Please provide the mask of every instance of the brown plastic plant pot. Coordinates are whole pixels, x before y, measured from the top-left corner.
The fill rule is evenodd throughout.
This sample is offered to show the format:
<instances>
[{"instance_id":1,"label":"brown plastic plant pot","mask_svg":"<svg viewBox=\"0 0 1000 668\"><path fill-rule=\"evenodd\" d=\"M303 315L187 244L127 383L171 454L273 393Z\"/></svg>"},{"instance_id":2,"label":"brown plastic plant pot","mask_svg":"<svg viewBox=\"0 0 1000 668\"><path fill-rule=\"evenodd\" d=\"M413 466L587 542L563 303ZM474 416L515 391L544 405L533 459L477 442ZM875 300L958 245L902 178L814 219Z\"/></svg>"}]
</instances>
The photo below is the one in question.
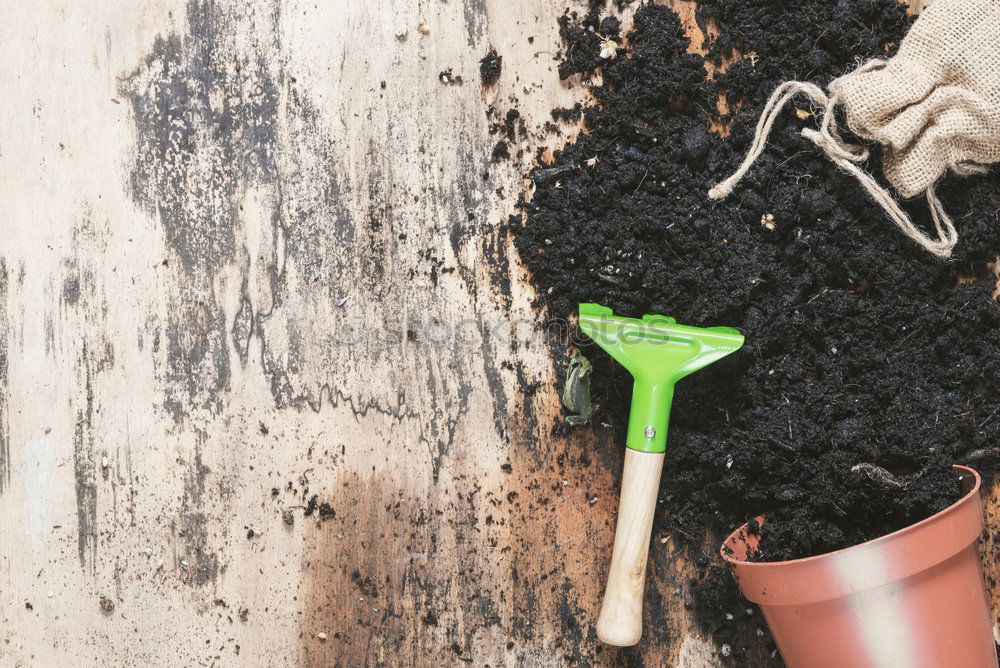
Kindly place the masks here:
<instances>
[{"instance_id":1,"label":"brown plastic plant pot","mask_svg":"<svg viewBox=\"0 0 1000 668\"><path fill-rule=\"evenodd\" d=\"M920 522L877 539L823 555L781 562L750 562L745 559L760 539L743 526L728 537L721 549L722 557L731 565L743 595L760 606L783 659L790 668L930 667L996 668L997 662L982 568L977 543L983 529L979 475L969 467L955 466L962 476L964 496L948 508Z\"/></svg>"}]
</instances>

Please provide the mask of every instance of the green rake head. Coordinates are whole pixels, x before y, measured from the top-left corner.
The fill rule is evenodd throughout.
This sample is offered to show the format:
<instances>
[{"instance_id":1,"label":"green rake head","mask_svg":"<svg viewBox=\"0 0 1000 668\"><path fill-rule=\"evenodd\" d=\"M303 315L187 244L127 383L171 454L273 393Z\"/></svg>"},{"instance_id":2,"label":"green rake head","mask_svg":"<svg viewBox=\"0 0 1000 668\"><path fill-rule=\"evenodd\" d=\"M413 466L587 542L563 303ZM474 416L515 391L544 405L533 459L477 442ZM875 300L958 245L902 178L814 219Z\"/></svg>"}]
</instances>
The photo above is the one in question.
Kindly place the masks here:
<instances>
[{"instance_id":1,"label":"green rake head","mask_svg":"<svg viewBox=\"0 0 1000 668\"><path fill-rule=\"evenodd\" d=\"M660 315L645 315L640 319L615 316L610 308L591 303L579 304L579 324L582 331L599 345L630 372L634 380L626 445L634 451L664 453L671 405L675 383L686 376L739 349L744 343L744 336L736 328L726 327L701 328L675 324L675 319Z\"/></svg>"}]
</instances>

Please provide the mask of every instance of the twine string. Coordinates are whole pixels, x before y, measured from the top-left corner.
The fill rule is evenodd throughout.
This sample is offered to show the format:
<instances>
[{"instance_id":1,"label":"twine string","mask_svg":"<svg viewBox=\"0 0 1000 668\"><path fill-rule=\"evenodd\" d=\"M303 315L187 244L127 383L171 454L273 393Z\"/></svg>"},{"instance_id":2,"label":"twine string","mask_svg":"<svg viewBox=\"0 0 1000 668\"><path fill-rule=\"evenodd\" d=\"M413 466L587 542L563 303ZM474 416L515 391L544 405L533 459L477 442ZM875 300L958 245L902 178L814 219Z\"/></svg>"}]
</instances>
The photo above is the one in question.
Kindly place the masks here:
<instances>
[{"instance_id":1,"label":"twine string","mask_svg":"<svg viewBox=\"0 0 1000 668\"><path fill-rule=\"evenodd\" d=\"M729 195L766 148L774 123L787 102L800 94L804 94L823 110L818 129L804 128L800 133L812 141L841 169L853 175L874 201L906 235L926 250L941 258L949 258L958 238L956 229L931 185L925 193L938 238L932 238L916 227L894 197L858 164L868 160L869 152L864 146L847 143L841 136L835 119L835 109L839 101L836 95L829 96L820 87L808 82L788 81L779 85L767 100L755 130L754 138L743 161L733 174L710 189L708 194L711 199L722 199ZM983 173L984 167L974 164L952 165L952 169L959 174ZM862 66L858 71L867 71L883 65L882 61L872 61Z\"/></svg>"}]
</instances>

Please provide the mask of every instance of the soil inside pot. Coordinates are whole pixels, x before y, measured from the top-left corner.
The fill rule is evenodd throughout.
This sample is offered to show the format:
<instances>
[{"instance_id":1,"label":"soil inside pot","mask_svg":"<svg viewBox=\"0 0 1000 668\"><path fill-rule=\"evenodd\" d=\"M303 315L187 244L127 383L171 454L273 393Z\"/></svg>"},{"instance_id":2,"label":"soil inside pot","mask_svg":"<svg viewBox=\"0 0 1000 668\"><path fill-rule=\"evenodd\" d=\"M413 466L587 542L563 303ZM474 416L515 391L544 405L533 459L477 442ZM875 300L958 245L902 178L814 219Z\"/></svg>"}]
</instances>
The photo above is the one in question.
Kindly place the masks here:
<instances>
[{"instance_id":1,"label":"soil inside pot","mask_svg":"<svg viewBox=\"0 0 1000 668\"><path fill-rule=\"evenodd\" d=\"M690 44L675 13L660 4L639 5L631 25L607 21L600 8L561 19L565 77L603 75L581 117L587 131L532 171L535 192L512 223L515 240L551 319L570 318L579 302L597 301L624 315L667 314L688 325L736 325L747 335L744 349L680 382L675 395L657 531L664 529L700 548L707 535L721 535L762 512L770 519L760 548L768 560L809 556L867 541L929 516L959 498L959 484L950 464L965 463L988 475L997 466L1000 429L1000 320L991 265L1000 246L1000 183L995 175L946 179L937 190L962 235L952 262L940 262L914 245L870 202L852 178L840 172L798 131L815 125L815 110L802 100L782 113L764 155L730 198L712 203L705 193L738 165L750 141L762 104L777 84L792 78L824 84L855 67L858 59L891 55L912 21L894 0L803 0L703 0L698 9L700 24L718 31L707 58L713 65L731 64L710 80L703 57L686 52ZM747 608L725 570L708 566L705 580L695 588L693 604L721 638L737 643ZM632 378L592 345L595 423L609 422L624 436ZM929 225L924 202L905 204L918 224ZM623 46L613 59L600 58L603 37ZM880 175L877 152L866 168ZM719 113L720 98L734 114ZM729 127L726 139L710 128Z\"/></svg>"},{"instance_id":2,"label":"soil inside pot","mask_svg":"<svg viewBox=\"0 0 1000 668\"><path fill-rule=\"evenodd\" d=\"M918 473L900 476L873 465L855 465L848 469L855 477L839 483L835 481L840 470L826 466L830 478L816 484L815 477L810 481L813 497L810 503L776 508L761 526L752 518L747 529L761 537L758 547L750 557L755 561L781 561L830 552L829 545L837 545L837 549L882 536L916 523L947 508L961 497L962 488L960 475L938 458L930 460ZM815 512L814 507L818 504L841 510L852 518L845 532L845 517L833 521ZM855 541L854 535L864 535L863 539Z\"/></svg>"}]
</instances>

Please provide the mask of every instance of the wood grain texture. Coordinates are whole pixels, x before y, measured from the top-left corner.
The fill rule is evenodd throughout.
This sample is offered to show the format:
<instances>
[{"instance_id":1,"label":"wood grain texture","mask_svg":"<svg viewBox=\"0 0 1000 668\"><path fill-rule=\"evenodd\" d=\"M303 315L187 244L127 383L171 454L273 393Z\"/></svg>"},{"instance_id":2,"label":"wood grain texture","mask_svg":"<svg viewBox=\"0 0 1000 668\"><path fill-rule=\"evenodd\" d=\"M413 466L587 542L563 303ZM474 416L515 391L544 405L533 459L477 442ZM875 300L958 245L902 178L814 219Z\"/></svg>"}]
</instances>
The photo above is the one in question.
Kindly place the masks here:
<instances>
[{"instance_id":1,"label":"wood grain texture","mask_svg":"<svg viewBox=\"0 0 1000 668\"><path fill-rule=\"evenodd\" d=\"M607 577L604 597L596 626L598 639L610 645L626 647L636 645L642 634L643 601L651 531L659 489L665 453L645 453L626 448L625 453L619 504L612 555Z\"/></svg>"},{"instance_id":2,"label":"wood grain texture","mask_svg":"<svg viewBox=\"0 0 1000 668\"><path fill-rule=\"evenodd\" d=\"M561 417L552 362L565 354L565 337L537 330L532 291L504 226L536 150L559 146L572 132L545 130L550 109L587 99L585 84L558 82L557 7L526 0L319 2L264 0L169 0L78 3L0 0L5 104L0 105L0 239L0 665L294 666L375 665L715 665L718 649L698 633L684 607L693 556L665 536L654 537L646 589L646 635L638 648L603 649L594 630L612 538L623 450L600 425L561 436L552 432ZM520 110L528 131L509 162L491 164L495 125L511 107ZM491 45L505 58L497 85L481 88L476 67Z\"/></svg>"}]
</instances>

